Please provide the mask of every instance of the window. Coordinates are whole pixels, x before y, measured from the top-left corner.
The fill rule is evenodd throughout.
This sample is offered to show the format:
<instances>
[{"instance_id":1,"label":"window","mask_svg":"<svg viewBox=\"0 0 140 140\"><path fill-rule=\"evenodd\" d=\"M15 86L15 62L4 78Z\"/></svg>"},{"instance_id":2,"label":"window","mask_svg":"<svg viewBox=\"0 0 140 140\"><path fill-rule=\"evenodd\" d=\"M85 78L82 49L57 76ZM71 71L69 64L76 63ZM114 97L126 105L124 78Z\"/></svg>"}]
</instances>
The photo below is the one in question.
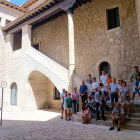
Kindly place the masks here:
<instances>
[{"instance_id":1,"label":"window","mask_svg":"<svg viewBox=\"0 0 140 140\"><path fill-rule=\"evenodd\" d=\"M60 100L60 93L56 87L55 88L55 100Z\"/></svg>"},{"instance_id":2,"label":"window","mask_svg":"<svg viewBox=\"0 0 140 140\"><path fill-rule=\"evenodd\" d=\"M112 29L120 26L120 22L119 13L119 8L118 7L107 11L108 13L108 29Z\"/></svg>"},{"instance_id":3,"label":"window","mask_svg":"<svg viewBox=\"0 0 140 140\"><path fill-rule=\"evenodd\" d=\"M7 25L12 21L7 20L6 21L6 25Z\"/></svg>"},{"instance_id":4,"label":"window","mask_svg":"<svg viewBox=\"0 0 140 140\"><path fill-rule=\"evenodd\" d=\"M105 70L106 74L109 74L107 73L111 74L110 66L108 62L103 62L100 67L100 75L102 75L102 70Z\"/></svg>"},{"instance_id":5,"label":"window","mask_svg":"<svg viewBox=\"0 0 140 140\"><path fill-rule=\"evenodd\" d=\"M11 104L12 106L16 106L17 104L17 87L16 83L13 83L11 87Z\"/></svg>"},{"instance_id":6,"label":"window","mask_svg":"<svg viewBox=\"0 0 140 140\"><path fill-rule=\"evenodd\" d=\"M39 44L35 44L37 45L34 45L34 48L39 51Z\"/></svg>"}]
</instances>

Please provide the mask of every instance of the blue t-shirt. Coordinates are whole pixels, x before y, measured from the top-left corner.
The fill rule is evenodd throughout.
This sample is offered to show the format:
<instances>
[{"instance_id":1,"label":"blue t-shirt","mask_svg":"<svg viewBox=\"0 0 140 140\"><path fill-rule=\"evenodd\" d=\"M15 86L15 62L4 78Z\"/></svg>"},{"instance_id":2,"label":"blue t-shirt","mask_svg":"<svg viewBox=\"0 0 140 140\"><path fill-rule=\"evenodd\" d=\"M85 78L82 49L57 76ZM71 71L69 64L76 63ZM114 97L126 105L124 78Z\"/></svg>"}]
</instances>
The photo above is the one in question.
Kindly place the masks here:
<instances>
[{"instance_id":1,"label":"blue t-shirt","mask_svg":"<svg viewBox=\"0 0 140 140\"><path fill-rule=\"evenodd\" d=\"M92 84L93 79L91 78L92 79L88 78L87 80L89 84Z\"/></svg>"},{"instance_id":2,"label":"blue t-shirt","mask_svg":"<svg viewBox=\"0 0 140 140\"><path fill-rule=\"evenodd\" d=\"M80 88L81 94L85 94L83 93L88 89L86 85L81 85Z\"/></svg>"},{"instance_id":3,"label":"blue t-shirt","mask_svg":"<svg viewBox=\"0 0 140 140\"><path fill-rule=\"evenodd\" d=\"M60 97L64 97L65 95L65 93L61 93L60 96ZM63 103L63 99L61 99L61 103Z\"/></svg>"}]
</instances>

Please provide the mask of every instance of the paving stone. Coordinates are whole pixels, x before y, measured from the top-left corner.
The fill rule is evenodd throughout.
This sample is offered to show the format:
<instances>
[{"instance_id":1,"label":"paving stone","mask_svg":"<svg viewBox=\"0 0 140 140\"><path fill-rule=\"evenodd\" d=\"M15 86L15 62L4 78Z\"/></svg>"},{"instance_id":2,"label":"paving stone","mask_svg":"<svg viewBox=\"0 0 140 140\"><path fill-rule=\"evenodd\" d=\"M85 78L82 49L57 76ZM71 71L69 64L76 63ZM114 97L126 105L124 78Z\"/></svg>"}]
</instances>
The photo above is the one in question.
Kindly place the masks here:
<instances>
[{"instance_id":1,"label":"paving stone","mask_svg":"<svg viewBox=\"0 0 140 140\"><path fill-rule=\"evenodd\" d=\"M84 125L80 123L74 122L69 122L67 123L66 121L60 120L60 113L57 118L56 116L54 117L51 113L51 111L34 111L34 113L30 112L24 112L25 118L17 123L15 123L17 118L18 119L20 120L20 116L21 112L17 112L13 113L15 114L14 116L12 112L5 112L6 116L2 117L4 118L3 125L0 129L0 140L139 140L140 136L140 135L139 131L130 130L124 129L123 128L121 132L117 132L117 130L109 131L109 127L107 126L103 126L93 125L95 124ZM51 115L51 119L47 121L40 121L43 120L45 115ZM42 114L40 118L36 119L36 114L38 114L38 113ZM7 116L10 116L11 120L6 120ZM31 121L33 118L33 120L38 119L36 120L38 121Z\"/></svg>"}]
</instances>

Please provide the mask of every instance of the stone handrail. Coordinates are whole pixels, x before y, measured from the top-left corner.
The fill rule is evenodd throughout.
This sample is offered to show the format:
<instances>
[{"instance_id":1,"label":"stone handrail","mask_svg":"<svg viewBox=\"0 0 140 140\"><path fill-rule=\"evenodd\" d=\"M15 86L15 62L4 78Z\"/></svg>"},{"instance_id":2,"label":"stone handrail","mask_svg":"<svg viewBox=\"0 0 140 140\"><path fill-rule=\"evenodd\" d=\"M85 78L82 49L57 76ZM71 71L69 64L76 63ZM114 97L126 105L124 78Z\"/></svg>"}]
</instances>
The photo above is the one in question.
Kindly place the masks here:
<instances>
[{"instance_id":1,"label":"stone handrail","mask_svg":"<svg viewBox=\"0 0 140 140\"><path fill-rule=\"evenodd\" d=\"M32 47L29 47L27 50L27 54L33 58L37 61L43 66L45 67L52 72L67 82L68 82L68 70L59 64L48 57L40 52L36 50Z\"/></svg>"}]
</instances>

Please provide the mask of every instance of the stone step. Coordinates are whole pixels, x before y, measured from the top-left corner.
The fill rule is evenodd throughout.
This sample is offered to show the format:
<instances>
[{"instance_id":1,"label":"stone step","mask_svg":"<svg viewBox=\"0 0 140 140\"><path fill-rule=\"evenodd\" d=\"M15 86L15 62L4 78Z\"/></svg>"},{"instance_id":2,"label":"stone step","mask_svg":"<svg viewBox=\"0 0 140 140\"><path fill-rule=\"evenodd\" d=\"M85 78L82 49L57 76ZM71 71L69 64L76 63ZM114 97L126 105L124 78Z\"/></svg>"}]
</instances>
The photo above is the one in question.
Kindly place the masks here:
<instances>
[{"instance_id":1,"label":"stone step","mask_svg":"<svg viewBox=\"0 0 140 140\"><path fill-rule=\"evenodd\" d=\"M140 113L130 113L130 117L139 118L140 118Z\"/></svg>"},{"instance_id":2,"label":"stone step","mask_svg":"<svg viewBox=\"0 0 140 140\"><path fill-rule=\"evenodd\" d=\"M128 117L130 118L125 118L125 122L131 123L135 123L138 124L139 123L140 125L140 118L136 117L138 118L134 117ZM107 120L111 120L112 119L111 115L105 115L106 119ZM96 115L92 115L92 119L96 119L97 116ZM81 117L81 113L79 111L77 114L78 117ZM101 113L100 115L100 119L102 119Z\"/></svg>"},{"instance_id":3,"label":"stone step","mask_svg":"<svg viewBox=\"0 0 140 140\"><path fill-rule=\"evenodd\" d=\"M128 117L130 118L124 118L125 120L125 122L130 123L140 124L140 118ZM112 120L112 119L111 115L105 115L107 121L108 120ZM97 116L96 115L92 115L92 118L95 119L96 119ZM102 116L100 114L100 119L102 119Z\"/></svg>"},{"instance_id":4,"label":"stone step","mask_svg":"<svg viewBox=\"0 0 140 140\"><path fill-rule=\"evenodd\" d=\"M129 129L136 130L140 130L140 124L133 123L129 123L125 122L125 123L121 125L121 128ZM89 124L95 124L100 125L111 126L111 120L105 120L107 121L100 120L96 121L95 119L91 119L89 122ZM75 115L73 115L73 120L78 122L82 122L82 121L81 117L79 117Z\"/></svg>"}]
</instances>

